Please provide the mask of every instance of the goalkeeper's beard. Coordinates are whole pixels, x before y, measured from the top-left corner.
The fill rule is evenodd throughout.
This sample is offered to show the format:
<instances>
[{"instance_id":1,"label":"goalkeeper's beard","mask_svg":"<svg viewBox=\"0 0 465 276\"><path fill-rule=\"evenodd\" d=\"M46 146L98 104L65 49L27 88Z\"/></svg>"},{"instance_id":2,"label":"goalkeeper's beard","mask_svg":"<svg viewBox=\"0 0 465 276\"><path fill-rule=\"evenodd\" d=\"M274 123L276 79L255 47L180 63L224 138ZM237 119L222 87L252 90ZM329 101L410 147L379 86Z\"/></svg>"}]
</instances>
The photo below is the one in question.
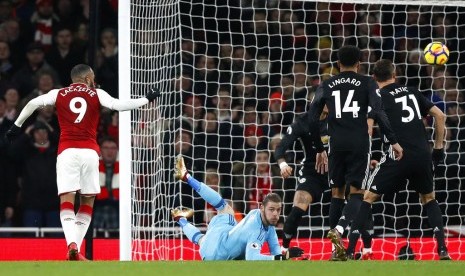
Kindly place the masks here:
<instances>
[{"instance_id":1,"label":"goalkeeper's beard","mask_svg":"<svg viewBox=\"0 0 465 276\"><path fill-rule=\"evenodd\" d=\"M268 220L268 217L267 219L266 214L263 214L263 217L265 221L265 224L269 226L269 225L274 226L276 226L279 220L279 218L277 219L276 220L274 223L272 221Z\"/></svg>"}]
</instances>

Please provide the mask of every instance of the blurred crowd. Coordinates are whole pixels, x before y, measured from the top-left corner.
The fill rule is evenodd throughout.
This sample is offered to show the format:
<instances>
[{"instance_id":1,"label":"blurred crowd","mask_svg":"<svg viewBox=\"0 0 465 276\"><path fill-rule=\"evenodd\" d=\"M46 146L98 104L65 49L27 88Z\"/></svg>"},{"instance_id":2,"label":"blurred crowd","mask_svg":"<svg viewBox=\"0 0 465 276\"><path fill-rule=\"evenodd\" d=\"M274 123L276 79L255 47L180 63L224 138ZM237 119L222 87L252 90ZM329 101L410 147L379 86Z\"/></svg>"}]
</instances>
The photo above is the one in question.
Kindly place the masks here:
<instances>
[{"instance_id":1,"label":"blurred crowd","mask_svg":"<svg viewBox=\"0 0 465 276\"><path fill-rule=\"evenodd\" d=\"M54 107L48 107L38 110L23 126L23 133L16 143L9 144L4 141L4 135L29 100L53 89L67 86L71 83L70 72L75 65L89 62L88 52L89 46L90 0L0 0L0 226L49 227L61 227L59 216L59 199L57 195L55 163L59 133L59 127ZM100 9L96 42L95 71L101 87L114 96L118 96L117 0L100 1ZM101 172L102 185L106 188L105 177L113 178L118 175L118 167L112 165L117 159L117 115L103 109L101 129L99 133L102 151ZM100 196L101 201L116 201L119 193L114 193L111 184ZM102 218L95 223L100 223L107 218ZM115 229L115 224L107 226ZM0 232L0 236L9 234ZM112 216L106 212L106 217Z\"/></svg>"},{"instance_id":2,"label":"blurred crowd","mask_svg":"<svg viewBox=\"0 0 465 276\"><path fill-rule=\"evenodd\" d=\"M229 0L227 5L218 4L213 0L180 2L181 39L177 75L173 77L175 90L167 103L176 108L170 114L171 124L166 125L174 136L166 135L164 143L164 183L174 183L172 168L175 156L182 152L188 167L196 178L201 179L232 202L239 218L253 208L271 191L279 192L284 198L286 215L291 204L296 183L294 178L283 181L273 155L274 148L296 116L306 111L319 82L339 72L335 62L338 48L346 43L356 45L363 51L361 73L369 74L374 62L381 58L394 59L399 82L417 87L447 114L446 161L436 175L437 199L450 217L449 224L461 224L460 215L464 215L465 188L461 184L465 162L462 152L465 137L464 120L465 30L455 23L465 20L465 8L318 3L302 1ZM0 132L1 138L29 99L55 88L66 86L70 83L69 72L74 65L87 62L89 15L89 0L62 0L12 1L0 0ZM43 108L23 127L24 133L19 141L10 145L0 139L0 226L60 226L54 167L59 129L54 108ZM104 110L98 134L103 156L100 165L102 192L96 203L95 224L101 228L118 228L117 200L119 196L118 134L118 113ZM99 36L96 58L96 82L113 96L118 97L117 0L103 0L101 4ZM165 192L176 197L172 207L180 205L206 211L196 212L194 223L207 223L213 211L186 186L166 185ZM443 68L424 64L421 56L423 47L433 40L445 42L451 51L449 64ZM387 218L397 212L416 212L418 197L405 192L397 196L395 206L385 212L383 223L394 228L402 227L402 221ZM325 193L320 201L310 208L310 218L305 221L310 226L320 226L328 223L321 213L328 214L330 194ZM288 163L297 166L303 157L299 144L289 152ZM155 158L148 153L136 157L150 165ZM146 127L151 124L142 116L134 127ZM151 183L141 180L141 194ZM415 207L402 207L414 199ZM167 208L162 199L160 209ZM427 127L433 123L425 119Z\"/></svg>"}]
</instances>

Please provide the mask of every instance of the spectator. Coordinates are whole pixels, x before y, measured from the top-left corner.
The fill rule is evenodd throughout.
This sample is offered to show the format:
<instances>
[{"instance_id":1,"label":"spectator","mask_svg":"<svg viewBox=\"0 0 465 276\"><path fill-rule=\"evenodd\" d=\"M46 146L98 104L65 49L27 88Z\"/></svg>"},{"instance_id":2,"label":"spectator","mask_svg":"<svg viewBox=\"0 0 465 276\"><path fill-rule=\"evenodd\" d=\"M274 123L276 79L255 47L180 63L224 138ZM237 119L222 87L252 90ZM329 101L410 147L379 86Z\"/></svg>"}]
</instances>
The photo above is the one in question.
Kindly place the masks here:
<instances>
[{"instance_id":1,"label":"spectator","mask_svg":"<svg viewBox=\"0 0 465 276\"><path fill-rule=\"evenodd\" d=\"M118 55L117 34L117 30L110 28L106 28L101 32L100 36L100 40L101 48L99 53L102 60L96 71L96 76L102 88L110 93L114 97L118 97L119 92L118 89Z\"/></svg>"},{"instance_id":2,"label":"spectator","mask_svg":"<svg viewBox=\"0 0 465 276\"><path fill-rule=\"evenodd\" d=\"M34 87L34 79L38 76L41 69L49 71L54 77L54 79L59 79L58 75L54 69L45 61L44 56L44 51L42 48L41 44L36 43L32 43L28 45L26 57L27 57L27 61L25 65L17 71L13 77L12 82L17 85L21 98L26 96L33 91Z\"/></svg>"},{"instance_id":3,"label":"spectator","mask_svg":"<svg viewBox=\"0 0 465 276\"><path fill-rule=\"evenodd\" d=\"M21 195L20 200L23 211L23 226L28 227L61 227L59 211L59 203L56 179L56 165L58 144L56 140L49 139L51 130L50 126L42 122L35 122L33 125L29 126L18 140L13 145L11 149L11 158L18 162L18 166L21 170L19 175L21 186Z\"/></svg>"},{"instance_id":4,"label":"spectator","mask_svg":"<svg viewBox=\"0 0 465 276\"><path fill-rule=\"evenodd\" d=\"M193 79L193 91L195 95L202 95L206 94L207 96L206 103L203 105L207 107L212 107L210 100L217 92L218 88L219 75L217 65L216 59L212 56L206 55L199 55L195 60L195 69Z\"/></svg>"},{"instance_id":5,"label":"spectator","mask_svg":"<svg viewBox=\"0 0 465 276\"><path fill-rule=\"evenodd\" d=\"M13 12L14 9L12 5L12 1L7 0L3 0L1 1L0 2L0 23L2 23L11 18L12 18Z\"/></svg>"},{"instance_id":6,"label":"spectator","mask_svg":"<svg viewBox=\"0 0 465 276\"><path fill-rule=\"evenodd\" d=\"M0 78L1 82L9 82L17 69L15 64L12 63L11 56L10 47L8 43L4 41L0 41Z\"/></svg>"},{"instance_id":7,"label":"spectator","mask_svg":"<svg viewBox=\"0 0 465 276\"><path fill-rule=\"evenodd\" d=\"M10 19L2 24L2 29L6 32L7 36L7 40L6 40L9 44L11 52L11 59L12 63L19 67L23 64L24 60L24 55L27 46L32 40L28 35L27 30L20 26L18 20L14 19Z\"/></svg>"},{"instance_id":8,"label":"spectator","mask_svg":"<svg viewBox=\"0 0 465 276\"><path fill-rule=\"evenodd\" d=\"M196 145L194 149L194 158L198 160L201 171L205 171L207 167L208 168L219 168L218 160L220 160L219 147L219 133L218 125L217 116L215 112L209 111L205 113L204 120L201 121L199 131L195 133L194 138L194 145Z\"/></svg>"},{"instance_id":9,"label":"spectator","mask_svg":"<svg viewBox=\"0 0 465 276\"><path fill-rule=\"evenodd\" d=\"M56 10L56 15L59 19L60 25L67 26L74 30L77 26L78 21L76 19L76 12L74 11L78 10L78 8L77 1L67 0L57 0L55 4Z\"/></svg>"},{"instance_id":10,"label":"spectator","mask_svg":"<svg viewBox=\"0 0 465 276\"><path fill-rule=\"evenodd\" d=\"M41 44L45 52L48 52L51 48L52 44L52 40L53 30L57 26L59 22L59 17L54 13L53 0L36 0L36 12L31 16L31 21L35 26L34 41Z\"/></svg>"},{"instance_id":11,"label":"spectator","mask_svg":"<svg viewBox=\"0 0 465 276\"><path fill-rule=\"evenodd\" d=\"M103 136L103 138L108 137L112 138L118 145L119 143L119 112L115 111L106 112L105 110L105 112L101 112L101 124L99 127L98 136L99 134L99 141Z\"/></svg>"},{"instance_id":12,"label":"spectator","mask_svg":"<svg viewBox=\"0 0 465 276\"><path fill-rule=\"evenodd\" d=\"M117 143L113 138L108 137L103 139L100 143L101 157L99 164L99 173L100 171L99 180L101 189L101 193L97 195L94 207L94 227L98 229L112 230L117 233L115 230L119 229L119 161L117 160L118 154L118 147Z\"/></svg>"},{"instance_id":13,"label":"spectator","mask_svg":"<svg viewBox=\"0 0 465 276\"><path fill-rule=\"evenodd\" d=\"M258 208L260 202L268 193L272 192L273 187L272 176L269 160L270 156L267 150L256 151L255 161L246 167L246 181L245 186L247 193L247 209L246 214L250 210ZM279 173L276 175L279 176Z\"/></svg>"},{"instance_id":14,"label":"spectator","mask_svg":"<svg viewBox=\"0 0 465 276\"><path fill-rule=\"evenodd\" d=\"M78 50L84 53L86 52L88 44L89 36L88 25L87 21L81 21L77 23L76 31L74 32L73 39L75 45Z\"/></svg>"},{"instance_id":15,"label":"spectator","mask_svg":"<svg viewBox=\"0 0 465 276\"><path fill-rule=\"evenodd\" d=\"M9 227L13 226L13 218L16 206L17 189L14 178L15 174L15 169L7 153L8 145L4 138L6 131L10 128L13 123L14 122L5 116L6 108L6 103L4 98L0 97L0 180L0 227ZM0 234L0 236L8 236L11 234L3 233L5 234Z\"/></svg>"},{"instance_id":16,"label":"spectator","mask_svg":"<svg viewBox=\"0 0 465 276\"><path fill-rule=\"evenodd\" d=\"M20 100L19 110L22 110L29 100L30 100L36 97L47 93L51 90L59 87L57 81L54 77L53 72L50 72L46 70L40 70L37 74L37 79L34 81L36 82L34 90L29 94L27 96L23 97L21 101Z\"/></svg>"},{"instance_id":17,"label":"spectator","mask_svg":"<svg viewBox=\"0 0 465 276\"><path fill-rule=\"evenodd\" d=\"M193 130L195 132L197 131L199 127L200 121L203 115L203 105L201 104L201 100L199 96L188 96L185 101L185 103L183 106L183 114L182 114L184 121L188 123L189 124L189 128Z\"/></svg>"},{"instance_id":18,"label":"spectator","mask_svg":"<svg viewBox=\"0 0 465 276\"><path fill-rule=\"evenodd\" d=\"M11 87L11 88L6 89L4 97L6 106L5 107L5 114L4 116L10 120L14 121L19 114L19 109L18 111L19 106L19 102L20 96L18 90L15 88Z\"/></svg>"},{"instance_id":19,"label":"spectator","mask_svg":"<svg viewBox=\"0 0 465 276\"><path fill-rule=\"evenodd\" d=\"M270 129L269 137L282 133L283 129L292 123L292 116L289 112L285 112L286 110L286 101L284 101L282 94L279 92L273 92L270 97L268 117L267 123Z\"/></svg>"},{"instance_id":20,"label":"spectator","mask_svg":"<svg viewBox=\"0 0 465 276\"><path fill-rule=\"evenodd\" d=\"M228 87L221 86L223 87L220 87L218 92L216 96L214 97L212 101L215 108L216 108L218 120L219 122L226 121L231 122L232 120L231 107L232 109L230 91Z\"/></svg>"},{"instance_id":21,"label":"spectator","mask_svg":"<svg viewBox=\"0 0 465 276\"><path fill-rule=\"evenodd\" d=\"M66 27L62 27L57 30L54 38L55 42L53 46L46 56L46 61L58 72L59 78L59 83L64 86L68 86L71 82L70 76L68 72L76 65L84 62L84 54L79 50L74 47L73 40L72 32L70 28ZM102 89L107 90L103 86Z\"/></svg>"}]
</instances>

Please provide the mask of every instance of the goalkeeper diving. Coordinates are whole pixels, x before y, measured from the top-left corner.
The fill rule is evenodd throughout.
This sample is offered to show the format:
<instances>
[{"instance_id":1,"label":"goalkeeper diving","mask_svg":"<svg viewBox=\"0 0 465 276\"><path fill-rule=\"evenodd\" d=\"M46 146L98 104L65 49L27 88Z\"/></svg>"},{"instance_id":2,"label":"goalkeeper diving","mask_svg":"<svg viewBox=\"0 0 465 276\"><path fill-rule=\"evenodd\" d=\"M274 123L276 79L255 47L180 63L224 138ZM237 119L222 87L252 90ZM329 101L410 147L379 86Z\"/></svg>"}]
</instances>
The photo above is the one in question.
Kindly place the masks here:
<instances>
[{"instance_id":1,"label":"goalkeeper diving","mask_svg":"<svg viewBox=\"0 0 465 276\"><path fill-rule=\"evenodd\" d=\"M193 188L203 199L214 207L217 211L217 215L215 215L209 224L206 233L202 234L199 229L186 220L193 215L193 210L186 208L177 208L172 210L171 213L174 219L181 227L184 233L190 241L200 246L200 254L203 260L287 260L291 258L299 257L304 253L302 249L297 247L292 247L282 253L276 233L275 226L278 222L282 207L282 201L279 195L272 193L267 194L260 205L260 208L252 210L246 215L244 219L237 223L234 217L234 210L218 193L203 183L198 181L189 174L185 166L183 157L179 154L176 159L175 176L176 178L185 182ZM261 248L266 241L270 250L270 255L261 254Z\"/></svg>"}]
</instances>

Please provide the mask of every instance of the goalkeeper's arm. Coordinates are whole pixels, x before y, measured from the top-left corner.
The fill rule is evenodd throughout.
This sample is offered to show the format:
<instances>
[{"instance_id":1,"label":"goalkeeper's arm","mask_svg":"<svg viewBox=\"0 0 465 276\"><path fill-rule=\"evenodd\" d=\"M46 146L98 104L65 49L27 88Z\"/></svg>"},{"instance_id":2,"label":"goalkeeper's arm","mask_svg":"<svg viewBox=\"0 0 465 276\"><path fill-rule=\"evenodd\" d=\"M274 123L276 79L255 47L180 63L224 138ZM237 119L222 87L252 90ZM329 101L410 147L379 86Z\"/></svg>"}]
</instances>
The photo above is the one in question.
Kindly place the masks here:
<instances>
[{"instance_id":1,"label":"goalkeeper's arm","mask_svg":"<svg viewBox=\"0 0 465 276\"><path fill-rule=\"evenodd\" d=\"M274 260L287 260L292 258L301 257L304 252L301 248L297 247L292 247L287 250L288 251L283 252L283 254L276 255L274 256Z\"/></svg>"},{"instance_id":2,"label":"goalkeeper's arm","mask_svg":"<svg viewBox=\"0 0 465 276\"><path fill-rule=\"evenodd\" d=\"M246 256L246 260L287 260L291 258L293 258L300 257L304 252L301 248L297 247L292 247L290 248L286 251L281 254L275 255L265 255L260 253L261 249L261 245L257 242L247 243Z\"/></svg>"}]
</instances>

